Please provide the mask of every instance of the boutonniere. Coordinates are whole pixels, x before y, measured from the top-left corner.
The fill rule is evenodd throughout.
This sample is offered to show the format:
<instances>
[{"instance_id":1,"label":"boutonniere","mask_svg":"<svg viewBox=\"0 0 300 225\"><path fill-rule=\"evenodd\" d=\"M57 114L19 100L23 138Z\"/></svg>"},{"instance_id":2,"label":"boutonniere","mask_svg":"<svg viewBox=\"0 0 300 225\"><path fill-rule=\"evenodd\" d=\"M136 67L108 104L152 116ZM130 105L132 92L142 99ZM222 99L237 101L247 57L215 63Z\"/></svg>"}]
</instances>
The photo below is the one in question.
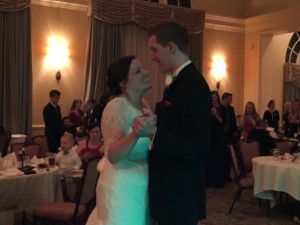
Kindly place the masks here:
<instances>
[{"instance_id":1,"label":"boutonniere","mask_svg":"<svg viewBox=\"0 0 300 225\"><path fill-rule=\"evenodd\" d=\"M165 106L171 106L172 104L172 103L168 101L164 101L163 104Z\"/></svg>"}]
</instances>

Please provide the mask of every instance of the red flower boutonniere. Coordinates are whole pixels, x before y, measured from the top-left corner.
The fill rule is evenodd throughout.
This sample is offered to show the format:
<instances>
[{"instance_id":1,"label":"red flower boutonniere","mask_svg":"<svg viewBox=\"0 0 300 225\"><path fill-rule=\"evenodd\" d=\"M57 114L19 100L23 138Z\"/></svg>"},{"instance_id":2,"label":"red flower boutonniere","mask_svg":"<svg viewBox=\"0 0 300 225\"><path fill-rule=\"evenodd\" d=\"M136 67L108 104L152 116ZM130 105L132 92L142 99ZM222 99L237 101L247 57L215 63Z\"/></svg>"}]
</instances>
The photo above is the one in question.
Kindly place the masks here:
<instances>
[{"instance_id":1,"label":"red flower boutonniere","mask_svg":"<svg viewBox=\"0 0 300 225\"><path fill-rule=\"evenodd\" d=\"M172 103L168 101L164 101L163 104L165 106L171 106L172 104Z\"/></svg>"}]
</instances>

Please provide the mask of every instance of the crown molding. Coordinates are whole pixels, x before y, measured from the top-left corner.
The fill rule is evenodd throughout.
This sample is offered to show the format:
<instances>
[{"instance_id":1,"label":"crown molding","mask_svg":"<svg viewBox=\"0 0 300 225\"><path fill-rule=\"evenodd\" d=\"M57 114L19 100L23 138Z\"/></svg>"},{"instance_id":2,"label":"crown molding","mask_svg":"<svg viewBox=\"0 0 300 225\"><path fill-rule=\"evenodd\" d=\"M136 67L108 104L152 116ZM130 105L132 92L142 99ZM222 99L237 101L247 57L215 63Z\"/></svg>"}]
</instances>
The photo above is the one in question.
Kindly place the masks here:
<instances>
[{"instance_id":1,"label":"crown molding","mask_svg":"<svg viewBox=\"0 0 300 225\"><path fill-rule=\"evenodd\" d=\"M45 125L43 124L33 124L32 127L34 129L40 129L45 128Z\"/></svg>"},{"instance_id":2,"label":"crown molding","mask_svg":"<svg viewBox=\"0 0 300 225\"><path fill-rule=\"evenodd\" d=\"M300 29L300 15L299 11L300 9L300 5L295 7L286 9L275 12L262 15L254 17L248 18L245 20L246 28L246 32L258 32L264 34L271 34L273 35L286 33L299 31Z\"/></svg>"},{"instance_id":3,"label":"crown molding","mask_svg":"<svg viewBox=\"0 0 300 225\"><path fill-rule=\"evenodd\" d=\"M245 33L245 20L243 19L228 17L221 16L209 14L206 14L205 17L205 29L218 30L229 32L241 33Z\"/></svg>"},{"instance_id":4,"label":"crown molding","mask_svg":"<svg viewBox=\"0 0 300 225\"><path fill-rule=\"evenodd\" d=\"M31 0L31 4L40 5L44 6L60 8L72 10L81 11L87 12L88 10L88 6L87 2L82 1L80 4L81 1L73 2L69 2L56 0L50 0L52 1L46 0ZM80 2L78 3L76 2Z\"/></svg>"}]
</instances>

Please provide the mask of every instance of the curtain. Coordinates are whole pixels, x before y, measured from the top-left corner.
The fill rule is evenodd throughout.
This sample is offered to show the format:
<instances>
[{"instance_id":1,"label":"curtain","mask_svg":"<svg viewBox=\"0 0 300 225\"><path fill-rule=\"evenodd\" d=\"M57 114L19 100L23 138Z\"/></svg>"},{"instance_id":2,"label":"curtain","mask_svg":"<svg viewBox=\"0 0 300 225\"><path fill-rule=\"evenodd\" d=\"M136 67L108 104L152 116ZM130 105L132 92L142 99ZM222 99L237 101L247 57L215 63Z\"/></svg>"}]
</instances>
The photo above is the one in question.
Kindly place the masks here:
<instances>
[{"instance_id":1,"label":"curtain","mask_svg":"<svg viewBox=\"0 0 300 225\"><path fill-rule=\"evenodd\" d=\"M283 102L292 101L296 99L300 99L300 65L292 63L285 63L284 66L284 77L283 96Z\"/></svg>"},{"instance_id":2,"label":"curtain","mask_svg":"<svg viewBox=\"0 0 300 225\"><path fill-rule=\"evenodd\" d=\"M93 22L98 21L99 27L92 24L91 31L87 67L85 91L85 100L91 96L99 98L105 87L105 72L108 65L122 55L135 55L141 62L145 68L149 70L152 86L151 90L146 93L145 97L149 102L153 109L157 101L161 100L163 90L165 86L165 75L160 72L156 63L151 61L149 57L148 42L147 32L149 28L161 23L171 20L176 21L187 28L191 36L191 42L190 57L200 71L202 71L202 35L204 27L204 11L200 11L148 2L143 1L121 0L95 0L91 2L92 18ZM99 46L104 40L104 36L100 33L105 31L99 26L119 28L119 33L117 32L108 34L106 45L111 46L114 41L122 41L117 43L118 48L111 48L110 52L101 51L92 49L97 41ZM94 63L101 68L102 73L95 73L90 70ZM107 58L105 64L98 59L102 57ZM111 51L116 51L114 55ZM90 53L95 51L95 55Z\"/></svg>"},{"instance_id":3,"label":"curtain","mask_svg":"<svg viewBox=\"0 0 300 225\"><path fill-rule=\"evenodd\" d=\"M0 83L0 123L4 126L6 130L15 133L24 133L31 137L32 111L32 68L31 45L31 37L30 4L30 0L22 0L16 1L2 0L0 3Z\"/></svg>"},{"instance_id":4,"label":"curtain","mask_svg":"<svg viewBox=\"0 0 300 225\"><path fill-rule=\"evenodd\" d=\"M91 96L98 100L106 86L105 77L106 69L111 62L118 58L122 55L120 43L121 39L120 29L119 25L108 24L96 19L91 16L91 26L90 30L89 39L87 61L86 71L85 90L85 94L84 98L86 103Z\"/></svg>"},{"instance_id":5,"label":"curtain","mask_svg":"<svg viewBox=\"0 0 300 225\"><path fill-rule=\"evenodd\" d=\"M1 0L0 3L0 11L5 12L15 12L23 10L29 7L30 3L30 0L14 0L16 1L8 0Z\"/></svg>"},{"instance_id":6,"label":"curtain","mask_svg":"<svg viewBox=\"0 0 300 225\"><path fill-rule=\"evenodd\" d=\"M105 22L112 24L122 24L130 22L133 22L146 29L148 29L154 26L167 21L172 20L176 21L185 27L191 34L202 33L204 28L205 12L198 10L167 5L143 1L131 0L92 0L92 14L98 19Z\"/></svg>"}]
</instances>

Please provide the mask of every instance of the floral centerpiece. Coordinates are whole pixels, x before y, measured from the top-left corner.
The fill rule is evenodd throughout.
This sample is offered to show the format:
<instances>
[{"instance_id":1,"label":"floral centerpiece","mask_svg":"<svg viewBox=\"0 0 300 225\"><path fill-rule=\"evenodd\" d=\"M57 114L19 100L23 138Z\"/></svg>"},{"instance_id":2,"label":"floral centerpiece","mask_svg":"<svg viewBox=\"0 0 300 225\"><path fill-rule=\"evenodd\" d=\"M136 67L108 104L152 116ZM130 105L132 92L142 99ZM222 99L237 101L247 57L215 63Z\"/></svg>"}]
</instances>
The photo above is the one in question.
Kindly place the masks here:
<instances>
[{"instance_id":1,"label":"floral centerpiece","mask_svg":"<svg viewBox=\"0 0 300 225\"><path fill-rule=\"evenodd\" d=\"M295 137L298 141L298 142L297 146L293 149L293 158L292 162L293 161L299 160L300 156L300 131L294 134L294 139Z\"/></svg>"},{"instance_id":2,"label":"floral centerpiece","mask_svg":"<svg viewBox=\"0 0 300 225\"><path fill-rule=\"evenodd\" d=\"M295 135L293 135L295 139L297 139L300 143L300 131L296 133L293 134Z\"/></svg>"}]
</instances>

